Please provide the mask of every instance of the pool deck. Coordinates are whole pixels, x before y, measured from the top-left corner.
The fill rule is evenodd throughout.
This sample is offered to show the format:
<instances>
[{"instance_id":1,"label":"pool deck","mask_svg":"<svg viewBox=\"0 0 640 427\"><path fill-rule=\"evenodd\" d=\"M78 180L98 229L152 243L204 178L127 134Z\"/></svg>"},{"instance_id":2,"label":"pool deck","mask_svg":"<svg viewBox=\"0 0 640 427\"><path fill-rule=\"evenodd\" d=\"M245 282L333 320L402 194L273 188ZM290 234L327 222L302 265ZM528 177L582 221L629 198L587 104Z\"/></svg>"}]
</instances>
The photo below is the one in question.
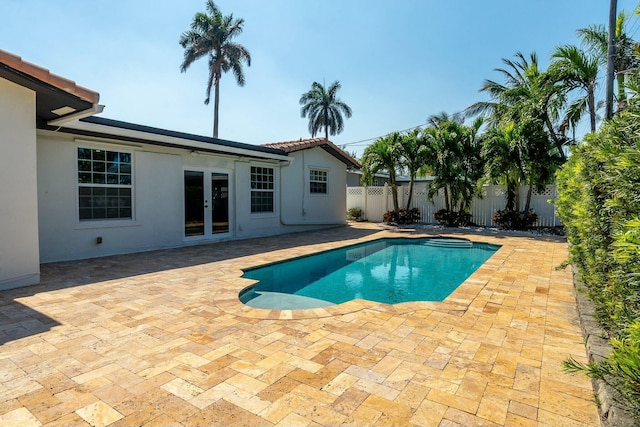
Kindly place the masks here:
<instances>
[{"instance_id":1,"label":"pool deck","mask_svg":"<svg viewBox=\"0 0 640 427\"><path fill-rule=\"evenodd\" d=\"M253 282L240 278L243 268L383 237L421 237L437 234L426 230L400 233L381 229L374 224L361 223L324 231L194 246L136 254L43 265L41 285L0 292L0 426L207 426L481 426L600 426L591 383L585 376L563 374L560 363L570 355L581 362L587 359L578 320L570 269L555 270L567 255L567 244L560 238L452 233L445 234L503 246L443 303L408 303L392 306L359 300L336 306L305 310L266 310L247 307L236 299L239 291Z\"/></svg>"}]
</instances>

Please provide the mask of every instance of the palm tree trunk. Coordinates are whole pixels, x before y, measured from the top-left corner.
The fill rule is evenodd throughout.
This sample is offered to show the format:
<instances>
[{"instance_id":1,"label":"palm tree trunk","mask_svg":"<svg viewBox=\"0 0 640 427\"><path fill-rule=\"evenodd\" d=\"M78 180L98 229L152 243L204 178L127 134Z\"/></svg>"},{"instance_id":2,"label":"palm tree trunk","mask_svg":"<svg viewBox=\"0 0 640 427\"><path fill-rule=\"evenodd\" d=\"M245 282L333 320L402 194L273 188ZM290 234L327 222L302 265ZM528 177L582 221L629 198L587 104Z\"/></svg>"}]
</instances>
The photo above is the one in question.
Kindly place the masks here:
<instances>
[{"instance_id":1,"label":"palm tree trunk","mask_svg":"<svg viewBox=\"0 0 640 427\"><path fill-rule=\"evenodd\" d=\"M397 188L395 176L395 173L391 172L389 177L390 185L392 192L392 198L394 207L394 211L396 215L396 218L399 218L399 206Z\"/></svg>"},{"instance_id":2,"label":"palm tree trunk","mask_svg":"<svg viewBox=\"0 0 640 427\"><path fill-rule=\"evenodd\" d=\"M590 118L591 132L595 132L596 130L596 113L595 108L594 89L592 85L589 86L588 97L588 106Z\"/></svg>"},{"instance_id":3,"label":"palm tree trunk","mask_svg":"<svg viewBox=\"0 0 640 427\"><path fill-rule=\"evenodd\" d=\"M445 209L448 211L451 211L449 200L449 195L448 186L445 185L444 188L445 205Z\"/></svg>"},{"instance_id":4,"label":"palm tree trunk","mask_svg":"<svg viewBox=\"0 0 640 427\"><path fill-rule=\"evenodd\" d=\"M219 76L216 75L214 85L214 118L213 137L216 138L218 137L218 128L219 106L219 80L220 82Z\"/></svg>"},{"instance_id":5,"label":"palm tree trunk","mask_svg":"<svg viewBox=\"0 0 640 427\"><path fill-rule=\"evenodd\" d=\"M413 191L414 183L414 177L411 177L409 187L409 194L406 206L407 212L410 208L410 204L411 205Z\"/></svg>"},{"instance_id":6,"label":"palm tree trunk","mask_svg":"<svg viewBox=\"0 0 640 427\"><path fill-rule=\"evenodd\" d=\"M529 186L527 193L526 201L524 211L526 213L528 213L530 209L530 205L532 194L533 184L530 183Z\"/></svg>"},{"instance_id":7,"label":"palm tree trunk","mask_svg":"<svg viewBox=\"0 0 640 427\"><path fill-rule=\"evenodd\" d=\"M544 121L548 129L549 133L554 141L560 155L563 161L566 161L566 156L563 149L562 142L558 138L556 134L552 124L548 116L545 115Z\"/></svg>"}]
</instances>

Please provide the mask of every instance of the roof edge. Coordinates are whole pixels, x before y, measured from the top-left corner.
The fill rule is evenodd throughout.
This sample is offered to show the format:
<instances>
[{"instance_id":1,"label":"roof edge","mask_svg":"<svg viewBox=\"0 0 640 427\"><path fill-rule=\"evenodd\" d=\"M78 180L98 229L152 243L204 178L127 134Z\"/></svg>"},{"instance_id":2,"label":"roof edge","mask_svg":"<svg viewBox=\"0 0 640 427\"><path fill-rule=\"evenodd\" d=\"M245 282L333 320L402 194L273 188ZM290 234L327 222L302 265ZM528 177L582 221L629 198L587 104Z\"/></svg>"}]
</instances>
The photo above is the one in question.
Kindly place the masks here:
<instances>
[{"instance_id":1,"label":"roof edge","mask_svg":"<svg viewBox=\"0 0 640 427\"><path fill-rule=\"evenodd\" d=\"M14 70L75 96L87 102L94 104L98 104L101 95L97 92L79 85L73 81L58 75L52 73L47 69L26 61L19 56L4 50L0 49L0 63L1 63Z\"/></svg>"}]
</instances>

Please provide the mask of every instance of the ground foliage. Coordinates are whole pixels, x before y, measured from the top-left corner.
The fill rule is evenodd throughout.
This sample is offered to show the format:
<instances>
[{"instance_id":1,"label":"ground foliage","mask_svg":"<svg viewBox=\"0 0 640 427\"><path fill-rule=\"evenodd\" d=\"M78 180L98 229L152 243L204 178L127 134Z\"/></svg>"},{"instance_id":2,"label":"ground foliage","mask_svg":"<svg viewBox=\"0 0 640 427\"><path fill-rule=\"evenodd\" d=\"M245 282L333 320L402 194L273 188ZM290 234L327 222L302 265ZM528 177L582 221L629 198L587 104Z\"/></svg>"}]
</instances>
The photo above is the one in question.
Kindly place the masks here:
<instances>
[{"instance_id":1,"label":"ground foliage","mask_svg":"<svg viewBox=\"0 0 640 427\"><path fill-rule=\"evenodd\" d=\"M611 383L629 402L629 406L640 419L640 107L636 101L597 131L587 136L584 144L575 148L569 160L558 174L558 214L563 222L570 245L570 262L577 267L580 280L585 283L589 297L594 301L596 316L611 341L613 351L606 360L583 365L569 359L564 366L569 370L580 370Z\"/></svg>"}]
</instances>

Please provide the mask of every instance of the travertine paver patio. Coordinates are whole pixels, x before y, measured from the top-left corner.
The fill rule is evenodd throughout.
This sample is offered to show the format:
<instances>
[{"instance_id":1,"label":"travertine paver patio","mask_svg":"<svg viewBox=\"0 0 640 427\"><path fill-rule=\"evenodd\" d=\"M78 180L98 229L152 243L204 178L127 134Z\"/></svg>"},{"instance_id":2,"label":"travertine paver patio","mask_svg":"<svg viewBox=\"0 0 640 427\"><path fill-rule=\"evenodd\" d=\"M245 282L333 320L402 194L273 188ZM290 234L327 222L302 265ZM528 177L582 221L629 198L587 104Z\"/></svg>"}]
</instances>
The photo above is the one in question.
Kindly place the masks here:
<instances>
[{"instance_id":1,"label":"travertine paver patio","mask_svg":"<svg viewBox=\"0 0 640 427\"><path fill-rule=\"evenodd\" d=\"M585 377L562 374L560 362L570 355L584 362L585 352L577 318L570 270L555 270L567 255L566 243L551 238L509 237L482 234L466 236L474 240L502 244L502 248L443 303L411 303L394 306L359 301L324 309L284 312L246 308L237 299L237 292L249 283L239 277L241 268L375 238L396 234L367 223L332 230L244 241L229 242L90 260L43 265L42 285L0 293L0 426L74 425L153 426L247 425L254 426L414 425L419 426L598 426L599 422L590 382Z\"/></svg>"}]
</instances>

